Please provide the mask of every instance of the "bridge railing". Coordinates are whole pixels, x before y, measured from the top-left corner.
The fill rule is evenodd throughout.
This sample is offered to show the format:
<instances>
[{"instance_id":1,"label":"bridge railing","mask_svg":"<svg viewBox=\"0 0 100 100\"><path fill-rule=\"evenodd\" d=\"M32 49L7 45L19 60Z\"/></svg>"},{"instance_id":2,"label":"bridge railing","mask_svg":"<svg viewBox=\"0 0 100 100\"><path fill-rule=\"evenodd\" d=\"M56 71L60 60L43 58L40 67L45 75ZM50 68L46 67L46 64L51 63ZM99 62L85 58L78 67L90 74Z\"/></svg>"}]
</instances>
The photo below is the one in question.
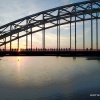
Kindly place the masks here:
<instances>
[{"instance_id":1,"label":"bridge railing","mask_svg":"<svg viewBox=\"0 0 100 100\"><path fill-rule=\"evenodd\" d=\"M38 48L29 49L31 48L27 49L10 49L12 50L8 49L0 49L0 52L6 52L4 51L9 52L28 52L26 51L31 52L38 51L36 52L43 51L100 51L100 49L96 50L98 49L85 48L87 49L78 49L74 50L76 49L64 48L59 48L61 49L53 48L44 48L46 49Z\"/></svg>"}]
</instances>

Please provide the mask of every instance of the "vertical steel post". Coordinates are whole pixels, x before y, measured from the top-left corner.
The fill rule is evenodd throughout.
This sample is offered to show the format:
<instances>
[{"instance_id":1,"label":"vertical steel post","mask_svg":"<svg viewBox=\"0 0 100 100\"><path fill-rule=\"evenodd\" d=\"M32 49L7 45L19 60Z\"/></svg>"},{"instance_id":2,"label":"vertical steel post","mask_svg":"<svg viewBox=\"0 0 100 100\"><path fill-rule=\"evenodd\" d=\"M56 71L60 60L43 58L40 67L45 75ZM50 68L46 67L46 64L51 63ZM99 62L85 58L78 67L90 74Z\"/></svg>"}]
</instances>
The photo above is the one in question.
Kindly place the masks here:
<instances>
[{"instance_id":1,"label":"vertical steel post","mask_svg":"<svg viewBox=\"0 0 100 100\"><path fill-rule=\"evenodd\" d=\"M31 33L31 52L32 50L32 28L30 29Z\"/></svg>"},{"instance_id":2,"label":"vertical steel post","mask_svg":"<svg viewBox=\"0 0 100 100\"><path fill-rule=\"evenodd\" d=\"M92 15L92 11L91 13L91 49L93 49L93 26ZM92 9L92 1L91 3L91 11Z\"/></svg>"},{"instance_id":3,"label":"vertical steel post","mask_svg":"<svg viewBox=\"0 0 100 100\"><path fill-rule=\"evenodd\" d=\"M6 50L6 37L5 39L5 52Z\"/></svg>"},{"instance_id":4,"label":"vertical steel post","mask_svg":"<svg viewBox=\"0 0 100 100\"><path fill-rule=\"evenodd\" d=\"M98 51L98 16L96 12L96 48Z\"/></svg>"},{"instance_id":5,"label":"vertical steel post","mask_svg":"<svg viewBox=\"0 0 100 100\"><path fill-rule=\"evenodd\" d=\"M12 48L11 38L11 34L10 36L10 52ZM10 33L12 29L12 24L10 27Z\"/></svg>"},{"instance_id":6,"label":"vertical steel post","mask_svg":"<svg viewBox=\"0 0 100 100\"><path fill-rule=\"evenodd\" d=\"M75 8L75 52L76 50L76 6Z\"/></svg>"},{"instance_id":7,"label":"vertical steel post","mask_svg":"<svg viewBox=\"0 0 100 100\"><path fill-rule=\"evenodd\" d=\"M28 48L28 35L27 37L28 30L26 30L26 52ZM26 18L26 25L28 25L28 20Z\"/></svg>"},{"instance_id":8,"label":"vertical steel post","mask_svg":"<svg viewBox=\"0 0 100 100\"><path fill-rule=\"evenodd\" d=\"M10 37L10 52L12 48L11 37L10 35Z\"/></svg>"},{"instance_id":9,"label":"vertical steel post","mask_svg":"<svg viewBox=\"0 0 100 100\"><path fill-rule=\"evenodd\" d=\"M42 36L43 34L43 41L42 39L43 43L43 49L45 49L45 23L43 26Z\"/></svg>"},{"instance_id":10,"label":"vertical steel post","mask_svg":"<svg viewBox=\"0 0 100 100\"><path fill-rule=\"evenodd\" d=\"M18 51L19 49L19 32L17 38L18 36Z\"/></svg>"},{"instance_id":11,"label":"vertical steel post","mask_svg":"<svg viewBox=\"0 0 100 100\"><path fill-rule=\"evenodd\" d=\"M59 49L60 51L60 20L59 15L60 13L58 9L58 13L57 24L57 51Z\"/></svg>"},{"instance_id":12,"label":"vertical steel post","mask_svg":"<svg viewBox=\"0 0 100 100\"><path fill-rule=\"evenodd\" d=\"M59 20L59 51L60 49L60 18Z\"/></svg>"},{"instance_id":13,"label":"vertical steel post","mask_svg":"<svg viewBox=\"0 0 100 100\"><path fill-rule=\"evenodd\" d=\"M26 34L26 52L28 48L28 36Z\"/></svg>"},{"instance_id":14,"label":"vertical steel post","mask_svg":"<svg viewBox=\"0 0 100 100\"><path fill-rule=\"evenodd\" d=\"M59 37L58 36L59 32L58 34L58 18L57 21L57 51L59 47L58 42Z\"/></svg>"},{"instance_id":15,"label":"vertical steel post","mask_svg":"<svg viewBox=\"0 0 100 100\"><path fill-rule=\"evenodd\" d=\"M44 14L43 15L43 28L42 33L43 39L42 37L43 41L42 39L43 43L43 49L45 49L45 25Z\"/></svg>"},{"instance_id":16,"label":"vertical steel post","mask_svg":"<svg viewBox=\"0 0 100 100\"><path fill-rule=\"evenodd\" d=\"M85 21L84 23L85 16L83 14L83 50L85 50Z\"/></svg>"},{"instance_id":17,"label":"vertical steel post","mask_svg":"<svg viewBox=\"0 0 100 100\"><path fill-rule=\"evenodd\" d=\"M71 49L71 14L70 16L70 51Z\"/></svg>"}]
</instances>

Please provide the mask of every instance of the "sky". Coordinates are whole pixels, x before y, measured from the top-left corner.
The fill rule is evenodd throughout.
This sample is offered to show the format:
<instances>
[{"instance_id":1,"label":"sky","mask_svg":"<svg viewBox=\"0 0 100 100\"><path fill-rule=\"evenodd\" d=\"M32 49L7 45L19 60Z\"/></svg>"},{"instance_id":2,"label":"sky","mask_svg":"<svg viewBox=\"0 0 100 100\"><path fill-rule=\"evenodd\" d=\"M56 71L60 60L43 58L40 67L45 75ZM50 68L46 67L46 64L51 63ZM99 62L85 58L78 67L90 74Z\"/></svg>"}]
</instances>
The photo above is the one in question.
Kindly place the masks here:
<instances>
[{"instance_id":1,"label":"sky","mask_svg":"<svg viewBox=\"0 0 100 100\"><path fill-rule=\"evenodd\" d=\"M39 12L49 9L64 5L70 4L71 3L85 1L83 0L0 0L0 26L15 20L29 15Z\"/></svg>"},{"instance_id":2,"label":"sky","mask_svg":"<svg viewBox=\"0 0 100 100\"><path fill-rule=\"evenodd\" d=\"M32 14L46 10L60 6L65 5L71 4L72 3L85 1L87 0L0 0L0 26L1 26L12 21L19 19ZM56 29L54 28L50 30L45 31L47 32L46 39L46 47L48 48L52 47L56 48L56 37L55 33ZM61 42L62 46L60 47L65 48L63 47L69 48L69 25L63 26L61 26L62 32L61 30L62 35L61 38ZM35 45L32 47L36 48L37 47L41 48L42 46L42 35L40 32L34 35L34 37L33 45ZM77 32L78 36L77 38L77 44L78 48L82 48L82 42L81 38L82 40L82 34L79 33L82 33L82 30L80 30L82 26L82 23L77 23L77 29L78 27ZM23 38L20 44L20 48L24 48L25 44L25 39ZM72 46L74 49L74 34L73 32L72 39ZM86 33L90 31L87 27ZM90 48L90 43L86 46L89 48ZM85 26L89 26L89 23L87 22L86 21L87 25ZM29 48L30 46L30 40L29 42ZM79 42L78 41L81 41L80 45L79 43L78 45ZM17 43L13 43L14 46ZM74 29L73 27L73 31L74 33ZM52 42L52 38L53 36L53 40ZM89 39L90 40L86 42L88 42L91 40ZM74 26L73 24L72 27ZM88 36L89 38L89 35ZM29 37L30 39L30 36Z\"/></svg>"}]
</instances>

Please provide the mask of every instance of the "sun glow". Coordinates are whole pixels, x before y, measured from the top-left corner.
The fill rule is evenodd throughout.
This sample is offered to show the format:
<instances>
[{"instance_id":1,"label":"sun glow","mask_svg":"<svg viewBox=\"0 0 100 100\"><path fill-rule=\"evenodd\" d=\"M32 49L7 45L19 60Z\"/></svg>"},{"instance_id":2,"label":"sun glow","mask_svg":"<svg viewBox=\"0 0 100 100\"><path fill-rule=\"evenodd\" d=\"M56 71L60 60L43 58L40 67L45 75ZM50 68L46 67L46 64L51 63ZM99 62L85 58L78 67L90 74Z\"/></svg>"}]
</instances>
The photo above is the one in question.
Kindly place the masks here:
<instances>
[{"instance_id":1,"label":"sun glow","mask_svg":"<svg viewBox=\"0 0 100 100\"><path fill-rule=\"evenodd\" d=\"M18 52L20 52L20 49L18 49Z\"/></svg>"}]
</instances>

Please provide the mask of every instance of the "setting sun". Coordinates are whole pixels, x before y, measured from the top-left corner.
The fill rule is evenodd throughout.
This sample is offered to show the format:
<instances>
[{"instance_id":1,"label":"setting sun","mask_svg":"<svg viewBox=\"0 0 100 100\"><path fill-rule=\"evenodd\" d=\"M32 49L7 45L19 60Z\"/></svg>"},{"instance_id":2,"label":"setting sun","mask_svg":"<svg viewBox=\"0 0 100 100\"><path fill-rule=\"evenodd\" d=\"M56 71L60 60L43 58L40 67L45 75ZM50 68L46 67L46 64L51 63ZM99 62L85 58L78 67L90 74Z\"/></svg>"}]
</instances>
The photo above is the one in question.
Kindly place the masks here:
<instances>
[{"instance_id":1,"label":"setting sun","mask_svg":"<svg viewBox=\"0 0 100 100\"><path fill-rule=\"evenodd\" d=\"M20 49L18 49L18 52L20 52Z\"/></svg>"}]
</instances>

